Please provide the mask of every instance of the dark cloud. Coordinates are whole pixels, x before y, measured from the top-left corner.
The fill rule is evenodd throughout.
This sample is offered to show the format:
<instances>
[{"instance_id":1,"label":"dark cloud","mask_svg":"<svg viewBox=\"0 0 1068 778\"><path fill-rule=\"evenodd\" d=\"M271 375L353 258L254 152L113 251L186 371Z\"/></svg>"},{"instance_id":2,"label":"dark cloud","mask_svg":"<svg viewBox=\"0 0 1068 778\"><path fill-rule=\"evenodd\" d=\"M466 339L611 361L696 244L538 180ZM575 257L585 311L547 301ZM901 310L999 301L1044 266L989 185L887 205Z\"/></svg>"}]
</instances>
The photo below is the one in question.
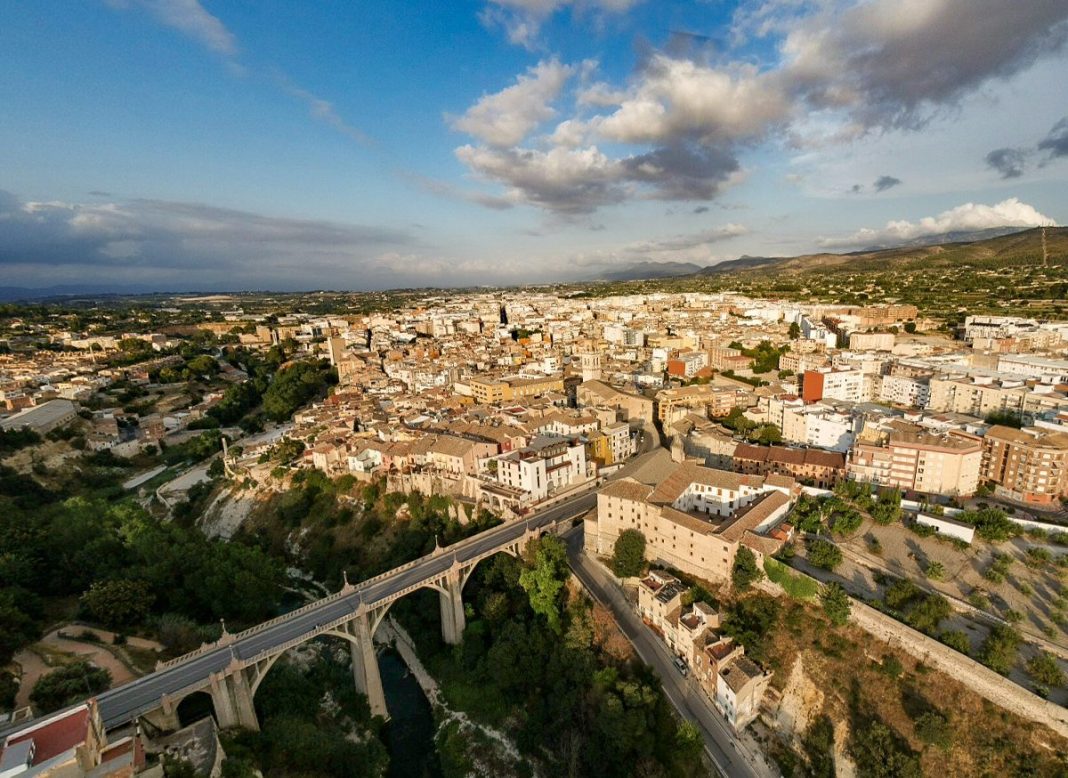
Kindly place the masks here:
<instances>
[{"instance_id":1,"label":"dark cloud","mask_svg":"<svg viewBox=\"0 0 1068 778\"><path fill-rule=\"evenodd\" d=\"M1062 0L1031 0L1022 4L998 0L924 0L921 25L903 22L904 11L886 0L877 0L810 16L790 30L792 49L801 53L783 74L816 106L847 109L867 127L919 127L942 107L951 105L992 77L1008 77L1025 69L1041 57L1060 50L1068 39L1068 5Z\"/></svg>"},{"instance_id":2,"label":"dark cloud","mask_svg":"<svg viewBox=\"0 0 1068 778\"><path fill-rule=\"evenodd\" d=\"M1068 156L1068 116L1060 120L1055 124L1046 137L1037 144L1037 148L1041 151L1048 152L1050 158Z\"/></svg>"},{"instance_id":3,"label":"dark cloud","mask_svg":"<svg viewBox=\"0 0 1068 778\"><path fill-rule=\"evenodd\" d=\"M997 171L1003 179L1014 178L1022 175L1026 163L1027 153L1024 149L1005 147L993 150L986 155L985 160L988 166Z\"/></svg>"},{"instance_id":4,"label":"dark cloud","mask_svg":"<svg viewBox=\"0 0 1068 778\"><path fill-rule=\"evenodd\" d=\"M694 208L692 212L694 214L701 214L709 212L709 206L702 205Z\"/></svg>"},{"instance_id":5,"label":"dark cloud","mask_svg":"<svg viewBox=\"0 0 1068 778\"><path fill-rule=\"evenodd\" d=\"M863 186L859 184L854 184L849 191L854 194L860 193L863 189Z\"/></svg>"},{"instance_id":6,"label":"dark cloud","mask_svg":"<svg viewBox=\"0 0 1068 778\"><path fill-rule=\"evenodd\" d=\"M673 200L709 200L716 196L724 184L739 168L739 163L733 155L719 149L712 149L694 145L679 145L657 149L651 152L624 159L622 165L625 177L631 181L649 184L652 188L652 196L658 199Z\"/></svg>"},{"instance_id":7,"label":"dark cloud","mask_svg":"<svg viewBox=\"0 0 1068 778\"><path fill-rule=\"evenodd\" d=\"M876 180L873 185L876 192L882 192L892 188L901 184L901 180L895 177L887 175L883 175Z\"/></svg>"},{"instance_id":8,"label":"dark cloud","mask_svg":"<svg viewBox=\"0 0 1068 778\"><path fill-rule=\"evenodd\" d=\"M332 281L345 274L358 275L361 265L387 248L414 244L411 234L400 230L264 215L194 203L143 200L115 203L24 202L10 192L0 190L0 264L26 278L38 277L53 282L122 272L123 277L188 281L190 287L268 282L289 288L295 285L305 288L321 285L309 273L327 273Z\"/></svg>"}]
</instances>

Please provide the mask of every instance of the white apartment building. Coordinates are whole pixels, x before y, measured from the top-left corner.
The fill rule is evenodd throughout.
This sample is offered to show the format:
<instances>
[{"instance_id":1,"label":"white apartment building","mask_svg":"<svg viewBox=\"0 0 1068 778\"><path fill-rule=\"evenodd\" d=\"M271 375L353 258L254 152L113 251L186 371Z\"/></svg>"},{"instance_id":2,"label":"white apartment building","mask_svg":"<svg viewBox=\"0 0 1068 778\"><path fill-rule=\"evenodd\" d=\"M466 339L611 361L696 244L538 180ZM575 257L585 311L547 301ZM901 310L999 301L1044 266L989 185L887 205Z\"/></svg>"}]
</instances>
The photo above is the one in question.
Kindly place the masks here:
<instances>
[{"instance_id":1,"label":"white apartment building","mask_svg":"<svg viewBox=\"0 0 1068 778\"><path fill-rule=\"evenodd\" d=\"M497 465L496 480L502 484L528 493L532 502L538 502L570 485L580 483L589 477L584 444L580 439L552 436L537 436L527 446L496 458Z\"/></svg>"},{"instance_id":2,"label":"white apartment building","mask_svg":"<svg viewBox=\"0 0 1068 778\"><path fill-rule=\"evenodd\" d=\"M879 398L882 402L900 406L919 408L926 408L930 398L930 378L899 375L888 375L881 378L879 394Z\"/></svg>"}]
</instances>

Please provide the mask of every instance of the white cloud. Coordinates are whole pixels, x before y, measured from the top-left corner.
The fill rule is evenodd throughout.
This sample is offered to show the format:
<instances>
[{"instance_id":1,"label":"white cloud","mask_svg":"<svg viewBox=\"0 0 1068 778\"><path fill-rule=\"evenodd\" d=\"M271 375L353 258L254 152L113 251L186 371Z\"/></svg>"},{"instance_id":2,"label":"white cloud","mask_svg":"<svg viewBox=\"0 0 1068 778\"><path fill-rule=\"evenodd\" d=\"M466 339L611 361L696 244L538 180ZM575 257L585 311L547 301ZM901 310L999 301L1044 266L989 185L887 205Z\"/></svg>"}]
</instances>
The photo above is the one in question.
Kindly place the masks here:
<instances>
[{"instance_id":1,"label":"white cloud","mask_svg":"<svg viewBox=\"0 0 1068 778\"><path fill-rule=\"evenodd\" d=\"M916 222L904 220L890 221L881 229L864 228L848 236L821 239L818 244L827 248L843 248L894 245L925 237L960 231L974 231L999 227L1018 227L1023 228L1055 225L1054 220L1014 197L992 205L967 203L943 212L936 216L923 218Z\"/></svg>"},{"instance_id":2,"label":"white cloud","mask_svg":"<svg viewBox=\"0 0 1068 778\"><path fill-rule=\"evenodd\" d=\"M220 20L205 9L198 0L105 0L113 8L125 9L135 6L145 9L161 23L186 35L213 51L227 57L234 57L238 52L237 40L231 32Z\"/></svg>"},{"instance_id":3,"label":"white cloud","mask_svg":"<svg viewBox=\"0 0 1068 778\"><path fill-rule=\"evenodd\" d=\"M515 84L495 93L483 96L462 115L451 120L451 126L494 146L512 146L522 142L529 132L556 114L552 104L575 69L556 60L543 61L517 77Z\"/></svg>"},{"instance_id":4,"label":"white cloud","mask_svg":"<svg viewBox=\"0 0 1068 778\"><path fill-rule=\"evenodd\" d=\"M479 16L485 25L492 27L498 26L504 29L511 43L529 48L534 47L543 24L557 11L569 7L578 12L584 12L620 14L625 13L642 1L640 0L488 0L487 5Z\"/></svg>"}]
</instances>

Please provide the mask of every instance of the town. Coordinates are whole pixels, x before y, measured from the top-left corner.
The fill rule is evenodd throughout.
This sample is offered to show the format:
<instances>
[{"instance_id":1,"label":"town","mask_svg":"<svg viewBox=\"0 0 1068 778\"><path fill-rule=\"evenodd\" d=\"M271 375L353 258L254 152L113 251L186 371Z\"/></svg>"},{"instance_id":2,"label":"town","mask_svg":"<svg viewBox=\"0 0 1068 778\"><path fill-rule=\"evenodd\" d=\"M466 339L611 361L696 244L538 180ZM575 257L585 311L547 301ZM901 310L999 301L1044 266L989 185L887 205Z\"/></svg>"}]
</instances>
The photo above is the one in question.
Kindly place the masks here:
<instances>
[{"instance_id":1,"label":"town","mask_svg":"<svg viewBox=\"0 0 1068 778\"><path fill-rule=\"evenodd\" d=\"M734 603L794 601L921 660L916 668L958 676L969 692L1066 736L1067 601L1059 592L1068 551L1068 323L1007 316L970 315L955 329L907 305L805 305L726 293L660 293L590 298L579 291L522 291L416 295L388 309L362 314L301 312L302 303L231 296L179 297L148 304L155 326L143 332L104 307L80 312L92 325L72 331L70 313L39 311L8 319L0 362L6 473L44 473L79 456L122 474L118 491L135 497L149 512L226 542L255 524L255 505L305 489L313 477L371 501L388 494L414 516L412 494L441 501L454 528L551 526L564 536L577 578L640 652L627 627L655 638L658 654L641 656L673 684L693 684L704 700L700 716L669 693L680 712L709 720L701 736L712 765L729 774L777 775L790 739L775 733L804 680L799 659L785 665L765 634L750 634L739 625L756 616ZM145 753L199 753L201 771L224 759L220 737L200 721L143 715L135 731L106 721L107 695L42 721L39 688L50 676L30 673L24 644L14 646L10 723L34 722L6 736L3 775L17 776L46 763L98 776L165 768ZM88 633L137 622L107 611L127 598L81 598ZM52 655L130 658L68 631L51 637ZM441 600L445 643L465 641L471 606ZM364 653L356 688L370 696L372 712L390 716L379 682ZM294 567L314 549L299 515L285 542ZM218 726L257 726L255 713L226 715L215 703ZM900 675L902 660L890 653L874 655L876 671ZM954 713L929 713L925 725L941 732ZM434 537L431 558L463 534ZM181 653L146 639L147 653L165 651L177 663ZM322 562L334 580L348 569ZM538 524L555 509L557 525ZM390 634L405 634L390 615Z\"/></svg>"}]
</instances>

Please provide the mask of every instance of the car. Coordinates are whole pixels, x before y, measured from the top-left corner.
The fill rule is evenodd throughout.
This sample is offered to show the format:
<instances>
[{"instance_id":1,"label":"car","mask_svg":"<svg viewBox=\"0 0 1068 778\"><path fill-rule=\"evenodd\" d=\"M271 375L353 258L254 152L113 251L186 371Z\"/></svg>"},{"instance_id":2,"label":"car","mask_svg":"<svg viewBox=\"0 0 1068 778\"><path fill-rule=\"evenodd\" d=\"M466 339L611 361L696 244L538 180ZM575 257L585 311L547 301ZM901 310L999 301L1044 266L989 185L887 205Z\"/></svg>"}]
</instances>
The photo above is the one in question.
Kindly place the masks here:
<instances>
[{"instance_id":1,"label":"car","mask_svg":"<svg viewBox=\"0 0 1068 778\"><path fill-rule=\"evenodd\" d=\"M686 677L688 674L688 667L684 660L680 657L676 657L673 662L676 668L683 677Z\"/></svg>"}]
</instances>

